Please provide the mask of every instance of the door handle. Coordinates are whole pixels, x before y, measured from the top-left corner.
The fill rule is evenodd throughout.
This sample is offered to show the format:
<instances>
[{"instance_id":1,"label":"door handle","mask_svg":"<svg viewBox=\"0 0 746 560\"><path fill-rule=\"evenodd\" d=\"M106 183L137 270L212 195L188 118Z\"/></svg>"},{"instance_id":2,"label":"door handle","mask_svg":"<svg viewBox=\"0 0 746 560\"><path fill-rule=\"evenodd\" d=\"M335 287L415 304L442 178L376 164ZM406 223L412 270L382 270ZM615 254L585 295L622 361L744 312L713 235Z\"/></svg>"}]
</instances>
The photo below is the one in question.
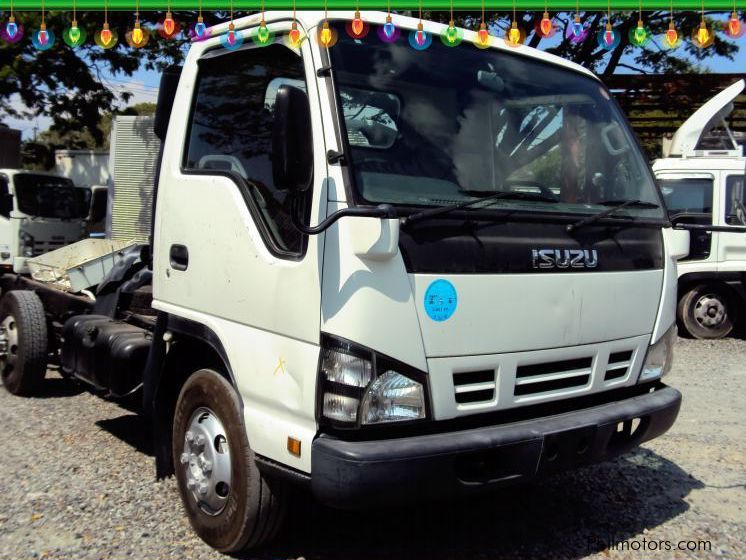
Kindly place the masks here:
<instances>
[{"instance_id":1,"label":"door handle","mask_svg":"<svg viewBox=\"0 0 746 560\"><path fill-rule=\"evenodd\" d=\"M170 257L170 265L174 270L185 271L188 266L189 256L187 247L180 244L171 244L169 255Z\"/></svg>"}]
</instances>

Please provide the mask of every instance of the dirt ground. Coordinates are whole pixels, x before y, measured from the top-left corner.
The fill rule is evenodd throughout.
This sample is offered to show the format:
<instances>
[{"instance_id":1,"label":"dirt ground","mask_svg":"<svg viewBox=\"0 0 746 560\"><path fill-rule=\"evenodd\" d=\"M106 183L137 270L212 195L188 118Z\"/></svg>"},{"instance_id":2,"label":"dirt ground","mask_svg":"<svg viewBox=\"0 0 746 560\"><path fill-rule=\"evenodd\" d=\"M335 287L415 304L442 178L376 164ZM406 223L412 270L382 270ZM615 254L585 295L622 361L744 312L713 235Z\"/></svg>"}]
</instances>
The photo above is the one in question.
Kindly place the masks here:
<instances>
[{"instance_id":1,"label":"dirt ground","mask_svg":"<svg viewBox=\"0 0 746 560\"><path fill-rule=\"evenodd\" d=\"M342 513L322 507L304 495L296 500L288 525L274 545L247 558L289 558L353 560L595 558L746 558L746 431L746 341L732 338L718 342L679 340L674 369L666 381L683 392L684 400L680 418L669 433L614 461L555 476L475 500L374 513ZM200 542L192 533L182 513L174 481L156 482L146 427L134 412L98 398L51 373L41 397L24 399L0 391L0 557L18 560L30 558L98 559L103 558L173 558L212 559L225 558Z\"/></svg>"}]
</instances>

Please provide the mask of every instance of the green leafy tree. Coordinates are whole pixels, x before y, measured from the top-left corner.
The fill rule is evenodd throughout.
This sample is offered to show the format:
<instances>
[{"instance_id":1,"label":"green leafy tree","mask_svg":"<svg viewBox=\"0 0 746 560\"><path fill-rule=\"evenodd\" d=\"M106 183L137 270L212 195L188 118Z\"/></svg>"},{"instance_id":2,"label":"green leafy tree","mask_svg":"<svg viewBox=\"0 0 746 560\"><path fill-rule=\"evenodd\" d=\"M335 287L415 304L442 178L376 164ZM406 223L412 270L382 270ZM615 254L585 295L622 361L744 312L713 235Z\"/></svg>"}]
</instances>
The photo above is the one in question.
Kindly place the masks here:
<instances>
[{"instance_id":1,"label":"green leafy tree","mask_svg":"<svg viewBox=\"0 0 746 560\"><path fill-rule=\"evenodd\" d=\"M713 46L703 49L694 46L690 40L693 32L699 25L702 13L691 11L674 12L673 21L684 43L677 49L666 49L661 43L661 37L668 28L671 17L667 11L652 11L643 13L644 26L651 31L653 38L644 48L631 44L628 35L636 26L639 16L637 12L611 12L611 22L615 30L621 34L620 44L611 53L599 47L595 34L605 29L607 17L604 12L581 12L581 21L589 28L589 36L579 44L564 40L569 27L574 20L575 14L565 12L551 14L563 38L559 45L545 48L547 52L575 62L601 75L611 75L621 68L640 73L671 73L702 72L702 63L713 57L722 57L733 60L739 49L738 44L717 33ZM545 39L535 31L543 15L542 11L517 13L518 25L526 31L526 45L542 49L552 40ZM501 35L509 28L512 20L512 13L487 13L491 32ZM477 29L481 20L481 12L456 12L456 25ZM707 25L713 31L720 31L728 15L722 12L705 12ZM429 16L437 21L447 22L451 15L445 12L434 12ZM622 61L624 55L632 55L632 64ZM695 62L689 61L690 56Z\"/></svg>"},{"instance_id":2,"label":"green leafy tree","mask_svg":"<svg viewBox=\"0 0 746 560\"><path fill-rule=\"evenodd\" d=\"M93 34L102 26L101 12L82 12L77 15L79 25L85 27L88 37L86 44L76 49L69 48L61 39L61 33L73 16L68 12L48 12L47 25L58 34L57 44L48 51L38 52L27 38L16 44L0 46L0 122L4 116L25 117L47 116L53 119L51 131L74 147L106 146L108 133L102 123L102 115L114 113L122 101L127 102L130 96L125 92L119 97L107 86L104 75L131 76L141 68L158 70L183 60L187 47L185 38L168 41L161 39L154 31L147 46L138 50L127 47L124 33L133 26L134 18L132 12L109 12L109 24L119 35L118 46L105 51L93 44ZM673 20L686 44L673 52L661 47L659 37L668 27L669 15L661 10L644 14L645 23L657 37L643 49L630 44L627 33L636 25L637 13L612 13L612 22L621 34L621 44L610 54L599 47L594 36L606 23L606 15L599 12L583 13L582 18L593 34L578 45L564 40L559 45L548 47L547 51L576 62L602 75L609 75L624 66L632 71L675 74L702 71L702 64L710 57L717 56L733 59L738 50L738 45L718 34L713 47L697 50L688 39L699 23L700 14L693 12L677 12ZM519 25L528 31L527 44L540 49L549 44L533 31L542 15L540 11L518 13ZM511 14L492 13L487 15L493 32L510 27ZM476 29L482 15L478 12L458 12L456 24ZM40 14L25 12L18 17L28 33L40 26ZM163 12L141 13L142 27L151 27L165 16ZM555 20L564 36L575 14L561 12ZM196 21L195 12L174 12L175 19L184 23ZM208 24L224 21L228 15L224 12L206 13ZM448 12L431 12L424 17L445 22L450 18ZM16 109L10 102L17 94L28 109ZM711 28L715 22L707 20ZM718 14L722 21L727 16Z\"/></svg>"},{"instance_id":3,"label":"green leafy tree","mask_svg":"<svg viewBox=\"0 0 746 560\"><path fill-rule=\"evenodd\" d=\"M106 50L99 48L93 41L94 34L102 26L102 13L79 11L77 15L78 25L86 30L88 38L85 44L75 49L68 47L62 40L62 30L70 25L72 12L48 12L46 19L48 28L57 34L56 44L47 51L36 51L28 37L32 30L39 28L41 17L39 13L25 12L16 16L27 34L19 43L0 45L0 122L3 117L30 118L41 116L51 117L53 121L51 129L61 134L71 134L77 143L87 144L91 137L97 147L103 146L107 140L105 131L99 126L102 115L115 112L118 106L132 97L129 93L116 94L108 87L104 76L112 74L130 76L140 69L158 70L172 64L180 64L186 52L187 40L183 37L167 41L159 37L152 27L166 14L159 12L141 13L142 26L152 28L151 39L144 48L138 50L128 47L124 33L133 26L135 16L130 12L109 12L109 26L118 33L119 41L115 48ZM189 12L173 13L177 21L188 22L196 21L196 14ZM10 103L17 95L28 109L19 109ZM216 22L225 14L209 14Z\"/></svg>"}]
</instances>

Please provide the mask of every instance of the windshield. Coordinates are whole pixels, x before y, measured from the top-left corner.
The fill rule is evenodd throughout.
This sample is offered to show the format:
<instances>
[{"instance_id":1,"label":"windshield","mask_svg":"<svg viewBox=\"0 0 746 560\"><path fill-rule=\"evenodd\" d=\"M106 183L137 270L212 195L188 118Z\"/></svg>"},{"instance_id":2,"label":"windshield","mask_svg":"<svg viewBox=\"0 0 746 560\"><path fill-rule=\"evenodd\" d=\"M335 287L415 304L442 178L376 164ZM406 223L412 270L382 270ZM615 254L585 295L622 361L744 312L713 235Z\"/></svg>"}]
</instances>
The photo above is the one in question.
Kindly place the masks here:
<instances>
[{"instance_id":1,"label":"windshield","mask_svg":"<svg viewBox=\"0 0 746 560\"><path fill-rule=\"evenodd\" d=\"M82 219L88 216L90 202L90 189L76 188L72 181L66 178L37 174L21 173L13 177L17 202L17 210L32 217L68 219Z\"/></svg>"},{"instance_id":2,"label":"windshield","mask_svg":"<svg viewBox=\"0 0 746 560\"><path fill-rule=\"evenodd\" d=\"M357 196L370 204L387 203L398 205L441 206L460 202L499 191L515 191L542 196L495 200L490 207L532 211L590 214L609 208L602 203L632 200L660 204L653 179L623 116L602 84L577 72L505 51L447 47L435 39L427 50L415 51L405 40L385 44L374 31L361 40L350 39L340 22L336 22L339 40L330 53L343 110ZM659 219L664 217L662 208L640 206L621 209L619 215Z\"/></svg>"}]
</instances>

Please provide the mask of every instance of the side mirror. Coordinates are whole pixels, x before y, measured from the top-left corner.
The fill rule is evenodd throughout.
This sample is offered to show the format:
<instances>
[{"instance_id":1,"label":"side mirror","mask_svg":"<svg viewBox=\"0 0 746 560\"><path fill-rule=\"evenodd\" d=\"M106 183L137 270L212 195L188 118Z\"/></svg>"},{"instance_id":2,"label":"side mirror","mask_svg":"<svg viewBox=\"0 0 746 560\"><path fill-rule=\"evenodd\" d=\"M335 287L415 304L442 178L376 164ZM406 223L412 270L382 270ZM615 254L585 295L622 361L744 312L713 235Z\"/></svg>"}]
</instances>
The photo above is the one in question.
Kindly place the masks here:
<instances>
[{"instance_id":1,"label":"side mirror","mask_svg":"<svg viewBox=\"0 0 746 560\"><path fill-rule=\"evenodd\" d=\"M664 240L668 246L668 251L671 258L677 260L684 258L690 253L690 232L686 230L676 229L671 229L664 229Z\"/></svg>"},{"instance_id":2,"label":"side mirror","mask_svg":"<svg viewBox=\"0 0 746 560\"><path fill-rule=\"evenodd\" d=\"M307 94L300 89L289 85L281 85L277 91L275 102L272 141L272 165L275 188L301 192L305 191L311 186L313 173L313 153L310 109Z\"/></svg>"},{"instance_id":3,"label":"side mirror","mask_svg":"<svg viewBox=\"0 0 746 560\"><path fill-rule=\"evenodd\" d=\"M353 252L363 260L376 261L388 261L398 254L399 248L398 244L400 223L398 219L365 217L340 221L340 235L350 240Z\"/></svg>"},{"instance_id":4,"label":"side mirror","mask_svg":"<svg viewBox=\"0 0 746 560\"><path fill-rule=\"evenodd\" d=\"M11 212L13 208L13 194L5 193L0 195L0 215L7 217L9 217Z\"/></svg>"},{"instance_id":5,"label":"side mirror","mask_svg":"<svg viewBox=\"0 0 746 560\"><path fill-rule=\"evenodd\" d=\"M171 66L163 71L161 77L153 126L155 135L163 142L165 138L175 97L181 73L181 66Z\"/></svg>"}]
</instances>

